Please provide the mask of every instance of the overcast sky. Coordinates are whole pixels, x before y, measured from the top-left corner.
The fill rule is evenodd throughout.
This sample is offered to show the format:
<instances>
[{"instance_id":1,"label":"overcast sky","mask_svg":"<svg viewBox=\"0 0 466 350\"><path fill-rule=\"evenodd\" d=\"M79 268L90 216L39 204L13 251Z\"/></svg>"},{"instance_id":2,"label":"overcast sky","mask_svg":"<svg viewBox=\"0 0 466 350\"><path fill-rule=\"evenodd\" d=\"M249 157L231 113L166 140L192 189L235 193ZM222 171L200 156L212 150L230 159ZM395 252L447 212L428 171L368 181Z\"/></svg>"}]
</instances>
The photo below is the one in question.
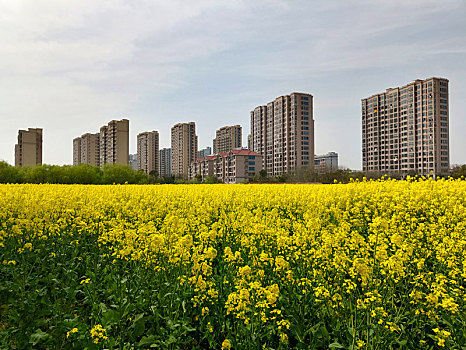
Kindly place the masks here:
<instances>
[{"instance_id":1,"label":"overcast sky","mask_svg":"<svg viewBox=\"0 0 466 350\"><path fill-rule=\"evenodd\" d=\"M30 127L44 128L43 162L50 164L72 164L72 139L86 132L96 132L111 119L130 119L130 153L136 153L136 135L142 131L159 130L161 147L170 147L170 127L177 123L195 121L200 147L211 146L216 131L220 126L239 124L243 126L243 142L246 146L249 129L249 112L257 106L294 91L311 93L314 97L315 153L338 152L340 164L354 169L361 169L361 99L383 91L389 87L404 85L417 78L444 77L450 79L450 138L451 164L466 162L466 0L302 0L291 1L269 0L164 0L78 0L0 0L0 158L13 165L18 130Z\"/></svg>"}]
</instances>

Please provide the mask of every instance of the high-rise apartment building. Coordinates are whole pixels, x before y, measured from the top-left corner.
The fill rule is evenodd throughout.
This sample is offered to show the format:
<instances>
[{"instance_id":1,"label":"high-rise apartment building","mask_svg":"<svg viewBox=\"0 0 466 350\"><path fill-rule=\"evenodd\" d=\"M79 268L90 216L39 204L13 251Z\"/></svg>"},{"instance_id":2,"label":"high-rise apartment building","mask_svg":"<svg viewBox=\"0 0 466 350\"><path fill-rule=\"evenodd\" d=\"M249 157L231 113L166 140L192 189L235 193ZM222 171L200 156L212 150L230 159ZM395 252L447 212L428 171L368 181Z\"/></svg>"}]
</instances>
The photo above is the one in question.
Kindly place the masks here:
<instances>
[{"instance_id":1,"label":"high-rise apartment building","mask_svg":"<svg viewBox=\"0 0 466 350\"><path fill-rule=\"evenodd\" d=\"M287 173L295 173L299 171L312 170L314 165L314 130L313 107L313 95L295 92L285 96L281 96L266 105L256 107L250 114L251 118L251 150L263 155L264 168L269 176L275 176Z\"/></svg>"},{"instance_id":2,"label":"high-rise apartment building","mask_svg":"<svg viewBox=\"0 0 466 350\"><path fill-rule=\"evenodd\" d=\"M81 136L74 139L73 142L73 165L84 164L89 164L95 166L100 166L100 134L98 133L93 134L87 133Z\"/></svg>"},{"instance_id":3,"label":"high-rise apartment building","mask_svg":"<svg viewBox=\"0 0 466 350\"><path fill-rule=\"evenodd\" d=\"M396 173L403 174L414 173L422 175L435 174L447 174L449 170L449 97L448 80L443 78L430 78L425 80L416 80L402 87L390 88L385 92L362 99L362 145L363 171L370 172Z\"/></svg>"},{"instance_id":4,"label":"high-rise apartment building","mask_svg":"<svg viewBox=\"0 0 466 350\"><path fill-rule=\"evenodd\" d=\"M226 126L221 128L216 131L216 137L213 141L213 149L215 155L222 152L228 152L235 148L241 148L242 138L242 129L240 125L236 125L232 126Z\"/></svg>"},{"instance_id":5,"label":"high-rise apartment building","mask_svg":"<svg viewBox=\"0 0 466 350\"><path fill-rule=\"evenodd\" d=\"M138 170L144 170L144 172L148 174L152 171L156 171L159 172L159 135L158 131L152 131L150 132L144 132L137 135L137 152Z\"/></svg>"},{"instance_id":6,"label":"high-rise apartment building","mask_svg":"<svg viewBox=\"0 0 466 350\"><path fill-rule=\"evenodd\" d=\"M186 178L188 177L190 164L197 158L197 149L198 141L195 132L195 125L194 121L189 123L180 123L173 126L171 130L171 164L172 174L179 177Z\"/></svg>"},{"instance_id":7,"label":"high-rise apartment building","mask_svg":"<svg viewBox=\"0 0 466 350\"><path fill-rule=\"evenodd\" d=\"M171 148L164 148L160 150L159 165L159 176L162 177L166 177L171 176Z\"/></svg>"},{"instance_id":8,"label":"high-rise apartment building","mask_svg":"<svg viewBox=\"0 0 466 350\"><path fill-rule=\"evenodd\" d=\"M211 155L212 153L212 148L210 147L206 147L206 148L199 150L198 153L197 157L200 158L204 158L208 155Z\"/></svg>"},{"instance_id":9,"label":"high-rise apartment building","mask_svg":"<svg viewBox=\"0 0 466 350\"><path fill-rule=\"evenodd\" d=\"M15 146L15 166L31 166L38 165L42 164L42 132L42 128L28 128L28 130L19 130L18 135L18 142Z\"/></svg>"},{"instance_id":10,"label":"high-rise apartment building","mask_svg":"<svg viewBox=\"0 0 466 350\"><path fill-rule=\"evenodd\" d=\"M81 137L76 137L78 138L73 139L73 165L77 165L81 164Z\"/></svg>"},{"instance_id":11,"label":"high-rise apartment building","mask_svg":"<svg viewBox=\"0 0 466 350\"><path fill-rule=\"evenodd\" d=\"M118 121L114 120L110 121L107 126L102 126L100 129L100 165L109 164L129 164L129 122L126 118Z\"/></svg>"}]
</instances>

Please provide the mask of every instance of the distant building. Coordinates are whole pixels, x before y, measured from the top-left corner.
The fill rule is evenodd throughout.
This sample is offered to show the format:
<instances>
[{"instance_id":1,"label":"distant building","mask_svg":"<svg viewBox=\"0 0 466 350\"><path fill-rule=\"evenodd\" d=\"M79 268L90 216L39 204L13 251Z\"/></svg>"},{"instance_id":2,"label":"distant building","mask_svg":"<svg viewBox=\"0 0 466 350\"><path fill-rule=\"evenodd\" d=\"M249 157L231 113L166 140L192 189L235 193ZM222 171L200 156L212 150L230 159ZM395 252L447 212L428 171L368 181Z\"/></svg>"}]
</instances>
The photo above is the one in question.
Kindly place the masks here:
<instances>
[{"instance_id":1,"label":"distant building","mask_svg":"<svg viewBox=\"0 0 466 350\"><path fill-rule=\"evenodd\" d=\"M138 170L142 170L148 174L153 171L159 172L159 135L158 131L152 131L150 132L144 132L137 135L137 154Z\"/></svg>"},{"instance_id":2,"label":"distant building","mask_svg":"<svg viewBox=\"0 0 466 350\"><path fill-rule=\"evenodd\" d=\"M100 129L100 165L109 164L129 164L129 122L126 118L118 121L114 120L110 121L107 126L102 126Z\"/></svg>"},{"instance_id":3,"label":"distant building","mask_svg":"<svg viewBox=\"0 0 466 350\"><path fill-rule=\"evenodd\" d=\"M363 171L370 172L397 173L406 174L410 172L422 175L434 174L449 174L449 95L448 80L443 78L430 78L425 80L416 80L402 87L389 88L383 93L377 94L362 100L362 147Z\"/></svg>"},{"instance_id":4,"label":"distant building","mask_svg":"<svg viewBox=\"0 0 466 350\"><path fill-rule=\"evenodd\" d=\"M252 135L250 134L248 134L247 141L247 147L250 151L252 147Z\"/></svg>"},{"instance_id":5,"label":"distant building","mask_svg":"<svg viewBox=\"0 0 466 350\"><path fill-rule=\"evenodd\" d=\"M15 166L33 166L42 164L42 156L43 128L28 128L28 130L18 130L18 141L15 147Z\"/></svg>"},{"instance_id":6,"label":"distant building","mask_svg":"<svg viewBox=\"0 0 466 350\"><path fill-rule=\"evenodd\" d=\"M207 156L207 155L211 155L212 153L212 149L211 147L207 147L203 149L202 148L199 152L198 150L198 158L203 158Z\"/></svg>"},{"instance_id":7,"label":"distant building","mask_svg":"<svg viewBox=\"0 0 466 350\"><path fill-rule=\"evenodd\" d=\"M250 180L262 170L263 156L255 152L245 149L234 149L230 151L207 156L204 158L199 158L191 163L189 177L191 179L199 175L200 175L203 182L208 177L215 177L220 181L226 183L242 183L247 182Z\"/></svg>"},{"instance_id":8,"label":"distant building","mask_svg":"<svg viewBox=\"0 0 466 350\"><path fill-rule=\"evenodd\" d=\"M73 165L84 164L89 164L95 166L100 166L100 133L93 134L87 133L81 136L74 139L73 142Z\"/></svg>"},{"instance_id":9,"label":"distant building","mask_svg":"<svg viewBox=\"0 0 466 350\"><path fill-rule=\"evenodd\" d=\"M171 148L164 148L160 150L159 155L160 153L159 162L159 176L162 177L167 177L171 176Z\"/></svg>"},{"instance_id":10,"label":"distant building","mask_svg":"<svg viewBox=\"0 0 466 350\"><path fill-rule=\"evenodd\" d=\"M264 166L268 176L275 176L287 173L295 173L302 170L312 170L314 165L314 130L313 107L313 95L295 92L289 95L281 96L266 105L256 107L250 114L251 118L251 141L250 149L264 156Z\"/></svg>"},{"instance_id":11,"label":"distant building","mask_svg":"<svg viewBox=\"0 0 466 350\"><path fill-rule=\"evenodd\" d=\"M108 125L100 127L100 132L96 133L86 133L79 137L73 139L73 165L84 164L89 164L95 166L102 166L107 163L112 164L129 164L129 122L126 118L119 121L111 120Z\"/></svg>"},{"instance_id":12,"label":"distant building","mask_svg":"<svg viewBox=\"0 0 466 350\"><path fill-rule=\"evenodd\" d=\"M240 125L236 125L232 126L226 126L221 128L216 131L216 137L213 141L213 151L215 155L222 152L228 152L235 148L241 148L242 136L242 129Z\"/></svg>"},{"instance_id":13,"label":"distant building","mask_svg":"<svg viewBox=\"0 0 466 350\"><path fill-rule=\"evenodd\" d=\"M134 170L138 170L138 165L137 154L129 154L129 164L132 168Z\"/></svg>"},{"instance_id":14,"label":"distant building","mask_svg":"<svg viewBox=\"0 0 466 350\"><path fill-rule=\"evenodd\" d=\"M338 170L338 153L334 152L329 152L329 153L322 155L315 155L314 160L314 167L315 171L323 173L326 172L333 172Z\"/></svg>"},{"instance_id":15,"label":"distant building","mask_svg":"<svg viewBox=\"0 0 466 350\"><path fill-rule=\"evenodd\" d=\"M77 165L81 164L81 137L76 137L78 138L73 139L73 165Z\"/></svg>"},{"instance_id":16,"label":"distant building","mask_svg":"<svg viewBox=\"0 0 466 350\"><path fill-rule=\"evenodd\" d=\"M171 130L171 164L172 174L177 177L188 178L190 165L197 157L197 151L198 139L195 130L195 125L194 121L189 123L180 123L173 126Z\"/></svg>"}]
</instances>

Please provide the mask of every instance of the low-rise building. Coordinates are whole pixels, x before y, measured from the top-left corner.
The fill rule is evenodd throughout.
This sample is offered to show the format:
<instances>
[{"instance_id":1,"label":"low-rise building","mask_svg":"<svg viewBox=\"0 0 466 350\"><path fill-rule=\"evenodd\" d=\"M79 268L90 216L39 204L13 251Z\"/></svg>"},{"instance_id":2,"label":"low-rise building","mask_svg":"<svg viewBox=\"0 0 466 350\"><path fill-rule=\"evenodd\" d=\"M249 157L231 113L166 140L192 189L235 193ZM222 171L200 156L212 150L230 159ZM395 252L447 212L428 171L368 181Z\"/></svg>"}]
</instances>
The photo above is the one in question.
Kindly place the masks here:
<instances>
[{"instance_id":1,"label":"low-rise building","mask_svg":"<svg viewBox=\"0 0 466 350\"><path fill-rule=\"evenodd\" d=\"M338 170L338 153L334 152L328 152L327 154L321 155L315 155L314 167L317 172L322 173L329 172L333 172Z\"/></svg>"},{"instance_id":2,"label":"low-rise building","mask_svg":"<svg viewBox=\"0 0 466 350\"><path fill-rule=\"evenodd\" d=\"M218 154L207 156L204 158L197 158L190 166L190 171L189 178L192 179L199 175L200 175L203 182L208 177L214 177L224 183L242 183L250 181L254 176L259 174L263 167L263 156L256 152L251 151L247 149L234 149L229 152L222 152Z\"/></svg>"},{"instance_id":3,"label":"low-rise building","mask_svg":"<svg viewBox=\"0 0 466 350\"><path fill-rule=\"evenodd\" d=\"M198 158L205 158L207 156L212 154L212 148L208 146L207 147L198 151Z\"/></svg>"},{"instance_id":4,"label":"low-rise building","mask_svg":"<svg viewBox=\"0 0 466 350\"><path fill-rule=\"evenodd\" d=\"M134 170L138 170L138 165L137 154L129 154L129 164L132 168Z\"/></svg>"}]
</instances>

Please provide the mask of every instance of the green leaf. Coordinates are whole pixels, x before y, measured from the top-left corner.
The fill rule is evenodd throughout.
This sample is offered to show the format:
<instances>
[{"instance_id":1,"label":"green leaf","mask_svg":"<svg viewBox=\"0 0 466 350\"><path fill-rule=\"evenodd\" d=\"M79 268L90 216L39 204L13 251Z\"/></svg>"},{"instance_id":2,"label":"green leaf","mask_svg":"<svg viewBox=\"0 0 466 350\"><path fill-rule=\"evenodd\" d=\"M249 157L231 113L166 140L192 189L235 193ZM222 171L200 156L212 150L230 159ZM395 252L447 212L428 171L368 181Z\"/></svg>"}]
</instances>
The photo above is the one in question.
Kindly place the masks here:
<instances>
[{"instance_id":1,"label":"green leaf","mask_svg":"<svg viewBox=\"0 0 466 350\"><path fill-rule=\"evenodd\" d=\"M344 348L344 346L339 343L335 342L331 344L330 343L329 348Z\"/></svg>"},{"instance_id":2,"label":"green leaf","mask_svg":"<svg viewBox=\"0 0 466 350\"><path fill-rule=\"evenodd\" d=\"M138 344L141 347L150 345L154 345L155 341L155 336L153 335L149 335L151 336L144 336Z\"/></svg>"},{"instance_id":3,"label":"green leaf","mask_svg":"<svg viewBox=\"0 0 466 350\"><path fill-rule=\"evenodd\" d=\"M37 329L35 333L31 334L29 341L32 345L35 345L42 341L44 341L50 337L51 336L47 333L39 329Z\"/></svg>"},{"instance_id":4,"label":"green leaf","mask_svg":"<svg viewBox=\"0 0 466 350\"><path fill-rule=\"evenodd\" d=\"M145 329L145 322L143 318L142 318L135 322L134 325L134 336L136 337L140 337L143 333L144 335Z\"/></svg>"},{"instance_id":5,"label":"green leaf","mask_svg":"<svg viewBox=\"0 0 466 350\"><path fill-rule=\"evenodd\" d=\"M109 325L117 323L120 319L120 313L114 310L110 309L108 310L102 314L102 322L104 326Z\"/></svg>"}]
</instances>

